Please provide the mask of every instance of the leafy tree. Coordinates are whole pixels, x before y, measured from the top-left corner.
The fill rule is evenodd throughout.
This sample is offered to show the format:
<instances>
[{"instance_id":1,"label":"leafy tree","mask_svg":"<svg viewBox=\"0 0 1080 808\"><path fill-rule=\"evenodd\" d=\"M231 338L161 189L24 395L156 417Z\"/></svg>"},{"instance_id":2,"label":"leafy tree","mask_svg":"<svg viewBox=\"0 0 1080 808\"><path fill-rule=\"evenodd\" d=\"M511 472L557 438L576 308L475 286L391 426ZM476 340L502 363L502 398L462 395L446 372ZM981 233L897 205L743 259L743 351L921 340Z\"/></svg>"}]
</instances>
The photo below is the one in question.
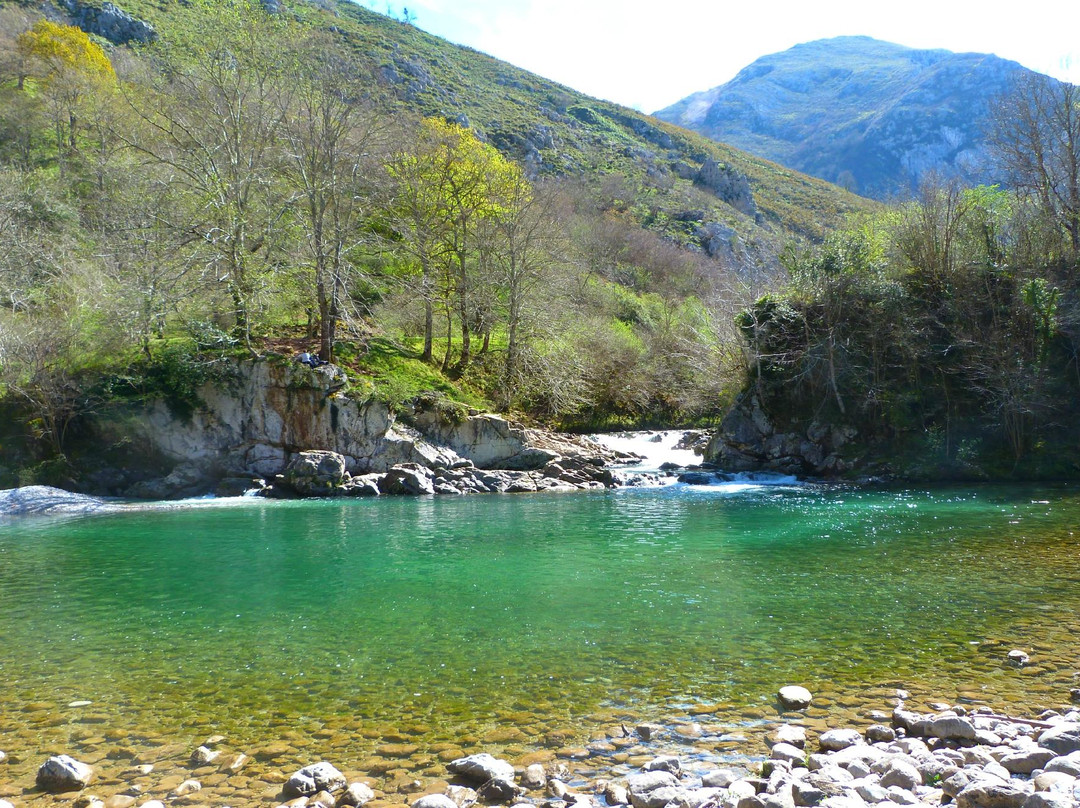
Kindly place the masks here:
<instances>
[{"instance_id":1,"label":"leafy tree","mask_svg":"<svg viewBox=\"0 0 1080 808\"><path fill-rule=\"evenodd\" d=\"M18 37L18 50L26 70L40 82L44 96L51 110L61 171L65 168L64 151L75 152L78 148L79 119L82 106L88 98L103 93L106 87L112 86L116 78L112 65L104 51L79 28L40 19L33 27ZM19 84L20 89L27 77L20 73Z\"/></svg>"}]
</instances>

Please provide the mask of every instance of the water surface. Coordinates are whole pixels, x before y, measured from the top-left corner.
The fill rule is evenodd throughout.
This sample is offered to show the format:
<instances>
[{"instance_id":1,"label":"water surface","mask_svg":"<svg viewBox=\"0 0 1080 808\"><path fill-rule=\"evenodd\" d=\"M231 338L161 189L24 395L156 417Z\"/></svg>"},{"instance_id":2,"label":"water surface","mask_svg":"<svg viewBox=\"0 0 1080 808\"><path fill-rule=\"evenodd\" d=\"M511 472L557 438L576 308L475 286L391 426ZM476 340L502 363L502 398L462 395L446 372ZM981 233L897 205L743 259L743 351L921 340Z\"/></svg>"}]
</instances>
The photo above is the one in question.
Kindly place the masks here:
<instances>
[{"instance_id":1,"label":"water surface","mask_svg":"<svg viewBox=\"0 0 1080 808\"><path fill-rule=\"evenodd\" d=\"M1080 592L1074 530L1080 522L1080 497L1073 488L871 491L802 485L675 486L591 493L289 502L240 500L68 519L27 519L0 523L0 715L0 748L32 742L62 746L91 711L95 721L169 739L221 732L240 745L280 734L282 725L305 732L341 725L382 728L347 754L360 759L404 725L420 750L448 742L478 743L509 724L526 729L522 750L559 728L588 731L594 722L675 715L701 703L738 716L775 715L773 696L780 686L797 682L820 694L824 709L858 709L851 694L902 685L950 699L978 696L993 704L1065 702L1080 662L1074 655ZM1003 662L1011 647L1031 652L1033 665L1020 671Z\"/></svg>"}]
</instances>

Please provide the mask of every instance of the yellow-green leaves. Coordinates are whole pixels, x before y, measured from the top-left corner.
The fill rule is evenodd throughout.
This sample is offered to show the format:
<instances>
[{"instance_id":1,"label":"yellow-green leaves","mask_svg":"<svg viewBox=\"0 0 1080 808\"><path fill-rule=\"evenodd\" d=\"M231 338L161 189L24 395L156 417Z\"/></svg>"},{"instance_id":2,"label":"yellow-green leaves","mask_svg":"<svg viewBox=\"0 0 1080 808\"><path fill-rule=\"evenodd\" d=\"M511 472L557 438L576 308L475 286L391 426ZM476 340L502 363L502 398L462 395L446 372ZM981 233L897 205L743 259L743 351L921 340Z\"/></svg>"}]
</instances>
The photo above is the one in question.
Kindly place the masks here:
<instances>
[{"instance_id":1,"label":"yellow-green leaves","mask_svg":"<svg viewBox=\"0 0 1080 808\"><path fill-rule=\"evenodd\" d=\"M44 67L44 80L50 80L58 76L76 75L94 80L107 81L115 80L115 75L111 62L102 48L90 40L87 34L76 27L40 20L33 28L21 34L18 39L18 46L23 57Z\"/></svg>"}]
</instances>

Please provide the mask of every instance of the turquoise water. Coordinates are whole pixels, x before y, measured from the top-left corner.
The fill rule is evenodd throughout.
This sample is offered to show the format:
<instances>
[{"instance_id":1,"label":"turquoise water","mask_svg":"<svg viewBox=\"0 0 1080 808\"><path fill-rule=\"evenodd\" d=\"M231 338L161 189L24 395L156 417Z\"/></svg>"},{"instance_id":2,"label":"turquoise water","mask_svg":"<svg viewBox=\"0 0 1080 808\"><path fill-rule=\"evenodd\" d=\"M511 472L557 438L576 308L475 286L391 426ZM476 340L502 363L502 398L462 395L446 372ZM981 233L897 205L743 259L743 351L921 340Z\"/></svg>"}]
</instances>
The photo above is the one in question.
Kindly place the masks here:
<instances>
[{"instance_id":1,"label":"turquoise water","mask_svg":"<svg viewBox=\"0 0 1080 808\"><path fill-rule=\"evenodd\" d=\"M975 687L992 699L1056 698L1078 667L1071 641L1080 611L1080 570L1075 553L1080 497L1072 488L881 491L805 486L720 489L677 487L580 494L289 502L233 500L72 519L29 519L0 523L0 710L12 721L2 732L50 739L64 731L25 706L87 700L106 723L178 737L211 729L249 740L268 737L278 725L312 729L345 719L416 725L420 745L480 735L510 719L536 733L583 723L590 714L650 717L704 702L734 709L771 708L777 687L795 682L828 694L886 685L944 689L944 699ZM1033 653L1032 668L1019 673L1002 662L1014 646Z\"/></svg>"}]
</instances>

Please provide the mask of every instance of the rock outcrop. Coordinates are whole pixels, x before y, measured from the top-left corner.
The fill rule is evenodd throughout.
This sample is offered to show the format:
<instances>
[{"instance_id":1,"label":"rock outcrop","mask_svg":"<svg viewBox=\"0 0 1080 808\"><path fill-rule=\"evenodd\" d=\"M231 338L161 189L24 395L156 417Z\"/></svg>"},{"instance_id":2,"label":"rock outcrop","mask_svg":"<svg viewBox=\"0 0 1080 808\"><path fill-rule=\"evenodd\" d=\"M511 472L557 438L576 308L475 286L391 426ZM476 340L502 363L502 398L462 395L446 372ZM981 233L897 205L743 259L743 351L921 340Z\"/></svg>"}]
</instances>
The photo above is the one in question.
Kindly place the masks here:
<instances>
[{"instance_id":1,"label":"rock outcrop","mask_svg":"<svg viewBox=\"0 0 1080 808\"><path fill-rule=\"evenodd\" d=\"M217 382L205 384L197 391L199 402L188 415L175 413L165 401L153 402L122 419L104 418L97 425L103 445L126 443L139 455L161 457L167 474L112 492L147 499L179 498L214 491L222 479L258 488L258 479L270 481L269 496L366 496L370 495L533 491L614 486L622 480L604 466L619 459L616 453L588 439L528 429L496 415L471 412L423 398L400 421L382 401L355 399L346 394L347 378L342 370L329 364L315 368L280 360L232 360Z\"/></svg>"},{"instance_id":2,"label":"rock outcrop","mask_svg":"<svg viewBox=\"0 0 1080 808\"><path fill-rule=\"evenodd\" d=\"M814 422L803 432L782 430L764 410L759 399L751 392L741 398L726 416L706 447L704 457L707 462L730 472L764 470L790 474L830 477L846 472L850 466L837 452L855 437L855 429L841 425L828 427Z\"/></svg>"},{"instance_id":3,"label":"rock outcrop","mask_svg":"<svg viewBox=\"0 0 1080 808\"><path fill-rule=\"evenodd\" d=\"M157 37L156 31L149 23L135 18L112 3L105 2L98 6L76 0L61 0L60 4L73 24L87 33L101 36L113 44L120 45L135 42L144 44L154 42Z\"/></svg>"},{"instance_id":4,"label":"rock outcrop","mask_svg":"<svg viewBox=\"0 0 1080 808\"><path fill-rule=\"evenodd\" d=\"M111 506L100 499L47 486L29 486L0 491L0 516L12 516L62 514L84 514L108 510Z\"/></svg>"}]
</instances>

